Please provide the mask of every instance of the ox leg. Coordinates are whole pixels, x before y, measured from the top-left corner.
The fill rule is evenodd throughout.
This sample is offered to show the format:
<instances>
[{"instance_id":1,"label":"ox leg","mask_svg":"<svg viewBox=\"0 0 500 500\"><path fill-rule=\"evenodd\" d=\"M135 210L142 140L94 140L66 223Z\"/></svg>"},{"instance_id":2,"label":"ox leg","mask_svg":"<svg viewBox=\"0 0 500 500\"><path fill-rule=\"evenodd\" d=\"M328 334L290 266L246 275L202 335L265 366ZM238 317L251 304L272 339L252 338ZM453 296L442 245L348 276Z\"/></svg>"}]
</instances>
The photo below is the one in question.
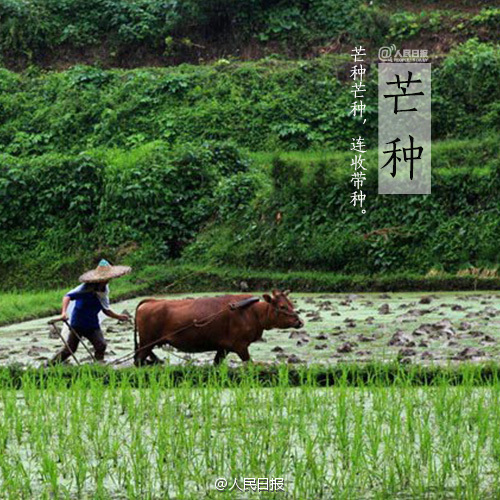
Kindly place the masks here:
<instances>
[{"instance_id":1,"label":"ox leg","mask_svg":"<svg viewBox=\"0 0 500 500\"><path fill-rule=\"evenodd\" d=\"M150 348L148 349L143 349L141 350L139 345L139 349L136 352L134 358L134 364L137 366L142 366L146 364L147 364L147 358L152 354L152 350Z\"/></svg>"},{"instance_id":2,"label":"ox leg","mask_svg":"<svg viewBox=\"0 0 500 500\"><path fill-rule=\"evenodd\" d=\"M228 351L224 349L219 349L216 354L216 355L214 359L214 366L216 366L218 365L224 360L228 353Z\"/></svg>"},{"instance_id":3,"label":"ox leg","mask_svg":"<svg viewBox=\"0 0 500 500\"><path fill-rule=\"evenodd\" d=\"M161 359L151 350L149 357L151 361L152 364L162 364L165 362Z\"/></svg>"},{"instance_id":4,"label":"ox leg","mask_svg":"<svg viewBox=\"0 0 500 500\"><path fill-rule=\"evenodd\" d=\"M248 349L248 346L245 346L235 350L236 354L240 357L243 362L247 362L250 361L250 357Z\"/></svg>"}]
</instances>

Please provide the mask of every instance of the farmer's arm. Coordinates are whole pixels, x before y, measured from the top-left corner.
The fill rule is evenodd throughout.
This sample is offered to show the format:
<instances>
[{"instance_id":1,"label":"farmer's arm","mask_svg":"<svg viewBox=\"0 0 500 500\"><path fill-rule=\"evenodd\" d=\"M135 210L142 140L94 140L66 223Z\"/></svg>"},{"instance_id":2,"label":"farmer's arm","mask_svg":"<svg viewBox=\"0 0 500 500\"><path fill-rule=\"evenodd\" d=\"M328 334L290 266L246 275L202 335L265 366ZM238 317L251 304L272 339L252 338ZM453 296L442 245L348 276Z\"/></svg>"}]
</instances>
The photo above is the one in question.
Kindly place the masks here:
<instances>
[{"instance_id":1,"label":"farmer's arm","mask_svg":"<svg viewBox=\"0 0 500 500\"><path fill-rule=\"evenodd\" d=\"M70 292L69 292L63 297L62 304L61 316L60 319L64 321L68 320L67 310L69 306L71 300L77 300L75 299L81 298L85 296L84 292L74 290Z\"/></svg>"},{"instance_id":2,"label":"farmer's arm","mask_svg":"<svg viewBox=\"0 0 500 500\"><path fill-rule=\"evenodd\" d=\"M66 320L68 319L67 312L68 307L71 299L68 295L65 295L63 298L62 303L61 318L62 320Z\"/></svg>"},{"instance_id":3,"label":"farmer's arm","mask_svg":"<svg viewBox=\"0 0 500 500\"><path fill-rule=\"evenodd\" d=\"M107 316L118 320L121 321L127 321L129 318L129 316L125 314L119 314L115 312L110 309L103 309L103 313Z\"/></svg>"}]
</instances>

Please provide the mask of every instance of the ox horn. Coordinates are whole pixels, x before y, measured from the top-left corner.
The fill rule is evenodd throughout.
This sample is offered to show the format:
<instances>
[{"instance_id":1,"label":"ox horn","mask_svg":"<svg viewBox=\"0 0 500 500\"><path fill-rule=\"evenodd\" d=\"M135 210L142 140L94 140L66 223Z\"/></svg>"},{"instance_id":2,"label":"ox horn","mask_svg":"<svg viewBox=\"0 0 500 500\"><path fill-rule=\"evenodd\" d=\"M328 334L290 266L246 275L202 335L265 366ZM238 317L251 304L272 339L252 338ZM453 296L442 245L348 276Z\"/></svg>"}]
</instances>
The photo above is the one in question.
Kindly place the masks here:
<instances>
[{"instance_id":1,"label":"ox horn","mask_svg":"<svg viewBox=\"0 0 500 500\"><path fill-rule=\"evenodd\" d=\"M291 290L287 289L289 290L285 290L283 293L283 295L288 296L291 292Z\"/></svg>"}]
</instances>

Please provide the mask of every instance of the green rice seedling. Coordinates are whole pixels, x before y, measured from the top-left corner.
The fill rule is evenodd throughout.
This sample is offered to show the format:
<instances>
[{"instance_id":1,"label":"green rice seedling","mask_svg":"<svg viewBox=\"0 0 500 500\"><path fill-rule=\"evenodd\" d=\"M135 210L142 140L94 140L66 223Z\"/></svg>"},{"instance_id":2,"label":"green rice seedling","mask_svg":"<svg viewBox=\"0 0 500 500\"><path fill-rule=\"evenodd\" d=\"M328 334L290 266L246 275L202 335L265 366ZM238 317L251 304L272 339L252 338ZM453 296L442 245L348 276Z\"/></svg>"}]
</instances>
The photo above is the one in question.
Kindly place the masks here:
<instances>
[{"instance_id":1,"label":"green rice seedling","mask_svg":"<svg viewBox=\"0 0 500 500\"><path fill-rule=\"evenodd\" d=\"M500 464L498 426L500 422L500 383L483 377L478 367L465 367L453 372L442 371L432 384L421 384L423 371L375 366L367 378L361 369L341 366L332 382L319 386L319 371L302 368L297 375L290 367L277 367L274 378L264 380L257 366L234 373L228 368L204 371L189 366L178 381L170 368L112 373L100 368L69 371L62 368L49 373L24 372L19 390L0 373L0 485L5 498L113 498L121 495L130 498L218 498L213 481L224 476L229 482L254 477L283 477L287 498L466 498L493 497L499 492L498 475ZM280 492L268 492L267 498L279 498ZM298 388L291 385L294 380L301 380Z\"/></svg>"}]
</instances>

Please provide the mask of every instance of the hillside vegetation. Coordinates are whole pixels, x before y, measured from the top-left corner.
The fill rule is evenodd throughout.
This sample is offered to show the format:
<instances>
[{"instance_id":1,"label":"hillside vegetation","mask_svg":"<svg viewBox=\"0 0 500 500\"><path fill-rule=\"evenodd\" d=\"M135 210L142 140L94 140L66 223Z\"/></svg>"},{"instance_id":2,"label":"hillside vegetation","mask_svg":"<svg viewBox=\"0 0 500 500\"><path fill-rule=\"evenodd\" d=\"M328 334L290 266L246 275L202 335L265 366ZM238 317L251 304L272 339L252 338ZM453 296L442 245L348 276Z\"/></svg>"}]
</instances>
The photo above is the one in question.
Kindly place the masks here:
<instances>
[{"instance_id":1,"label":"hillside vegetation","mask_svg":"<svg viewBox=\"0 0 500 500\"><path fill-rule=\"evenodd\" d=\"M366 126L349 116L351 60L346 52L292 60L276 53L252 62L229 58L202 65L183 64L159 68L105 69L98 65L75 65L63 71L48 71L36 64L19 73L0 67L0 289L31 288L65 284L101 256L140 267L174 261L178 264L261 271L332 272L342 276L425 275L429 272L456 273L465 268L496 268L500 219L498 215L500 107L497 90L500 73L500 47L484 41L497 29L496 10L463 3L467 23L456 13L447 17L429 3L429 15L419 16L416 31L434 29L436 19L454 21L456 30L469 31L470 39L433 64L433 191L431 196L377 196L376 148L377 138L377 65L368 61ZM284 15L283 3L244 2L238 11L223 2L227 18L218 28L210 9L203 2L122 2L118 0L93 0L101 19L93 24L94 11L77 0L23 2L0 0L0 39L6 67L22 53L33 62L50 49L59 60L65 59L63 44L85 47L103 42L119 51L128 44L138 47L140 37L150 47L172 32L173 48L189 28L207 39L229 33L236 39L265 38L261 30L272 25L270 15ZM326 42L361 18L350 15L359 2L312 1L303 21L283 31L270 30L269 41L280 38L285 47L295 50L292 38L303 50L322 38ZM350 205L350 141L361 133L368 144L367 214L363 215ZM392 4L359 7L367 14L386 9L392 24L397 18L403 27L415 13ZM380 19L368 17L366 36L375 44ZM303 3L288 2L287 18L305 8ZM391 30L384 35L396 41L415 36ZM323 18L322 11L339 6L338 16ZM168 12L170 25L157 23L159 12ZM60 40L63 23L68 39ZM471 30L479 22L489 27ZM296 30L310 30L301 38Z\"/></svg>"},{"instance_id":2,"label":"hillside vegetation","mask_svg":"<svg viewBox=\"0 0 500 500\"><path fill-rule=\"evenodd\" d=\"M465 0L455 2L441 1L402 2L393 0L365 2L361 0L238 0L56 0L0 0L0 50L4 64L10 67L24 67L34 64L62 67L79 62L103 64L107 66L134 67L150 64L177 64L181 62L197 62L232 56L245 59L253 59L274 53L296 58L316 56L325 52L336 52L361 41L375 52L379 46L403 42L428 49L435 54L446 53L455 45L475 36L486 42L499 39L500 9L493 2Z\"/></svg>"},{"instance_id":3,"label":"hillside vegetation","mask_svg":"<svg viewBox=\"0 0 500 500\"><path fill-rule=\"evenodd\" d=\"M67 71L45 73L34 70L21 74L0 70L0 152L18 156L37 155L48 152L78 153L89 148L130 148L159 139L171 145L203 140L229 140L253 151L295 150L311 148L345 149L354 135L362 133L369 144L374 145L377 140L377 69L374 63L367 78L366 109L367 124L362 128L359 121L349 116L351 101L349 71L350 60L324 57L308 61L282 61L271 59L248 63L219 62L213 65L197 66L184 65L160 69L112 70L78 66ZM496 45L482 44L473 40L456 49L442 64L433 69L433 140L451 137L470 137L500 131L500 101L496 95L500 75L500 49Z\"/></svg>"},{"instance_id":4,"label":"hillside vegetation","mask_svg":"<svg viewBox=\"0 0 500 500\"><path fill-rule=\"evenodd\" d=\"M449 141L434 145L433 154L433 194L426 196L376 196L376 168L369 169L366 189L368 210L364 217L350 205L349 154L281 156L269 161L260 154L253 160L232 146L215 143L171 150L165 143L155 142L129 151L89 152L75 156L48 154L27 159L4 156L0 185L2 190L0 254L3 286L30 285L33 281L60 283L102 254L118 259L127 256L135 266L180 257L187 261L223 266L284 270L317 270L361 274L386 273L407 271L425 274L432 268L451 271L470 266L493 266L497 261L500 205L497 194L500 187L499 142L493 138L473 141ZM368 165L375 165L376 153L372 150L367 156Z\"/></svg>"}]
</instances>

